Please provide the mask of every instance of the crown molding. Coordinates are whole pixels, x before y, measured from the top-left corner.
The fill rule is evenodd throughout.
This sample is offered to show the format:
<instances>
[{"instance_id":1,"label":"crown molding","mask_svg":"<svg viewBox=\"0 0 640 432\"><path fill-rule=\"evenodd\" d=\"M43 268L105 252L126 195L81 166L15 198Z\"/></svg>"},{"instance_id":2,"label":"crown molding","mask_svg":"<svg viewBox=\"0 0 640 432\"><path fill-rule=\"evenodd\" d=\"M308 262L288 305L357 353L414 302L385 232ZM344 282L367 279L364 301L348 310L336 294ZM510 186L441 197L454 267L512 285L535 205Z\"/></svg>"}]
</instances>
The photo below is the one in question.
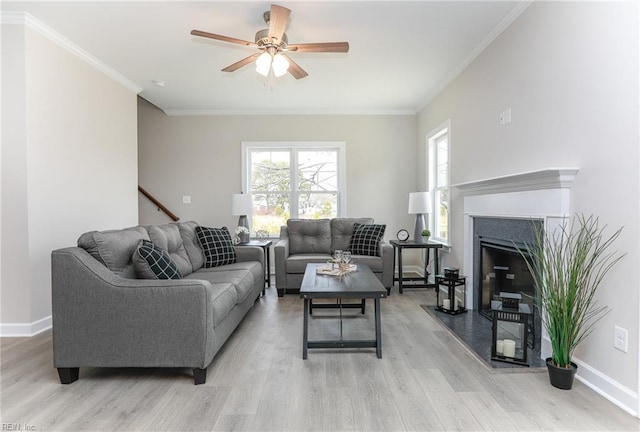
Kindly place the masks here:
<instances>
[{"instance_id":1,"label":"crown molding","mask_svg":"<svg viewBox=\"0 0 640 432\"><path fill-rule=\"evenodd\" d=\"M99 60L69 40L52 29L41 21L35 18L30 13L19 11L0 11L0 21L2 24L19 25L23 25L35 31L41 35L89 64L133 92L137 94L141 92L142 88L137 85L112 68Z\"/></svg>"},{"instance_id":2,"label":"crown molding","mask_svg":"<svg viewBox=\"0 0 640 432\"><path fill-rule=\"evenodd\" d=\"M479 44L463 62L454 70L452 74L430 93L426 95L424 100L421 104L417 106L415 111L419 113L455 79L505 30L511 25L514 20L532 4L534 0L520 0L517 4Z\"/></svg>"},{"instance_id":3,"label":"crown molding","mask_svg":"<svg viewBox=\"0 0 640 432\"><path fill-rule=\"evenodd\" d=\"M453 185L453 187L459 189L463 195L473 195L528 191L534 190L553 189L562 189L571 187L579 170L580 169L572 167L570 168L550 168L496 177L487 179L479 180Z\"/></svg>"},{"instance_id":4,"label":"crown molding","mask_svg":"<svg viewBox=\"0 0 640 432\"><path fill-rule=\"evenodd\" d=\"M242 109L198 109L170 110L163 110L167 116L243 116L296 115L347 115L378 116L416 116L415 110L367 110L320 109L260 109L256 110Z\"/></svg>"}]
</instances>

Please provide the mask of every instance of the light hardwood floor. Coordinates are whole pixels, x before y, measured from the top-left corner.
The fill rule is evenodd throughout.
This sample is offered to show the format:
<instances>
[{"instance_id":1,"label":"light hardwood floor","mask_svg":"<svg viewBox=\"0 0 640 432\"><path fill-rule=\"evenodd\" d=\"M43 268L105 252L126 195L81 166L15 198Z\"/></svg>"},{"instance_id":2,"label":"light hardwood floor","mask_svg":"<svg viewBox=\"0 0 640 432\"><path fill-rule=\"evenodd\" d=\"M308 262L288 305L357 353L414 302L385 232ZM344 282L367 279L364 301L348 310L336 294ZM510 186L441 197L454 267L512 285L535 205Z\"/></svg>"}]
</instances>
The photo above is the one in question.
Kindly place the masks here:
<instances>
[{"instance_id":1,"label":"light hardwood floor","mask_svg":"<svg viewBox=\"0 0 640 432\"><path fill-rule=\"evenodd\" d=\"M60 385L52 362L51 331L31 338L1 338L1 411L2 431L16 424L24 430L93 431L158 431L215 430L279 431L404 430L585 431L640 430L640 422L577 381L571 391L559 391L549 385L546 372L493 373L480 364L463 346L437 324L419 305L434 302L433 290L410 290L399 296L396 287L390 297L382 301L383 359L377 359L373 349L343 351L310 350L308 360L302 360L302 301L295 294L278 299L273 287L255 306L209 367L206 385L194 386L190 369L80 369L80 380L71 385ZM368 303L365 317L354 310L345 311L344 337L373 335L373 305ZM311 321L310 337L338 335L338 321L333 310L316 310Z\"/></svg>"}]
</instances>

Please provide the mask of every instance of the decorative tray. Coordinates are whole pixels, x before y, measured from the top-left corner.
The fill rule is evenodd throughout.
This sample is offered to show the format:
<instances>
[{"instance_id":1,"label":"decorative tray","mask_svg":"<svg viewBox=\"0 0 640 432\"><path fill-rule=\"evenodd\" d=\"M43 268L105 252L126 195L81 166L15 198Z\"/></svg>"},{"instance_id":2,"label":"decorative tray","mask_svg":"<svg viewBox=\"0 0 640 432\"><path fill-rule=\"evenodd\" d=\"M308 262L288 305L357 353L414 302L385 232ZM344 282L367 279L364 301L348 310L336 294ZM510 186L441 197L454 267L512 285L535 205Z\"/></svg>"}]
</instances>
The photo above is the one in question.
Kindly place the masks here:
<instances>
[{"instance_id":1,"label":"decorative tray","mask_svg":"<svg viewBox=\"0 0 640 432\"><path fill-rule=\"evenodd\" d=\"M318 274L324 275L339 276L356 271L357 271L357 264L350 264L346 269L333 268L329 265L324 267L318 267L315 272Z\"/></svg>"}]
</instances>

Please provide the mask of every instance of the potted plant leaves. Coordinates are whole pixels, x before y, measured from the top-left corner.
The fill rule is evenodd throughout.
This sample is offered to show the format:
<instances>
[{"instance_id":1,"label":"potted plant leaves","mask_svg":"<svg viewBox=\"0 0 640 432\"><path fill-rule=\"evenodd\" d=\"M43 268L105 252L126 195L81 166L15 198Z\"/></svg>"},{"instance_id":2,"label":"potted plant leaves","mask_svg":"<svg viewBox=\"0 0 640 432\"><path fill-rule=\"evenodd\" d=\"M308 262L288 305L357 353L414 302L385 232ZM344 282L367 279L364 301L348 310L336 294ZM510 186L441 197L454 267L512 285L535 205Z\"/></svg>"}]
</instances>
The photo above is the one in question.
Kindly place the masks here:
<instances>
[{"instance_id":1,"label":"potted plant leaves","mask_svg":"<svg viewBox=\"0 0 640 432\"><path fill-rule=\"evenodd\" d=\"M622 227L609 236L605 235L605 227L600 228L598 218L593 216L576 215L571 223L566 222L551 233L546 233L543 228L537 230L533 244L529 245L529 254L521 253L533 277L536 288L536 302L541 312L543 324L550 338L552 349L552 356L546 360L551 384L555 387L563 389L571 389L577 368L576 364L571 361L574 350L592 331L597 322L611 310L606 305L597 305L596 293L606 274L625 256L612 249L612 245L621 234Z\"/></svg>"},{"instance_id":2,"label":"potted plant leaves","mask_svg":"<svg viewBox=\"0 0 640 432\"><path fill-rule=\"evenodd\" d=\"M431 234L430 230L428 229L423 229L421 233L422 238L423 242L427 242Z\"/></svg>"}]
</instances>

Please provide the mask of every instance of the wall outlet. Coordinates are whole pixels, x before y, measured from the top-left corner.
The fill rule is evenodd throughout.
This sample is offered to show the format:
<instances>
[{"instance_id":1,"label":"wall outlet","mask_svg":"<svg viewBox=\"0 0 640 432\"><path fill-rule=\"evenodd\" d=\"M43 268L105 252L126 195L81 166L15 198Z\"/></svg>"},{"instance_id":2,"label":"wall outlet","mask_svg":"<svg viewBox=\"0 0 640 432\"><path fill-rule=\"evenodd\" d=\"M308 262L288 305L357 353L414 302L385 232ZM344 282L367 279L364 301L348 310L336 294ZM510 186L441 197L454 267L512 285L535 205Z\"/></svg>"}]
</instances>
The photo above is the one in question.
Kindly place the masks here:
<instances>
[{"instance_id":1,"label":"wall outlet","mask_svg":"<svg viewBox=\"0 0 640 432\"><path fill-rule=\"evenodd\" d=\"M191 202L191 196L189 195L186 195L182 196L182 203L185 204L190 204Z\"/></svg>"},{"instance_id":2,"label":"wall outlet","mask_svg":"<svg viewBox=\"0 0 640 432\"><path fill-rule=\"evenodd\" d=\"M614 326L614 348L615 348L623 352L628 352L628 330L618 326Z\"/></svg>"}]
</instances>

